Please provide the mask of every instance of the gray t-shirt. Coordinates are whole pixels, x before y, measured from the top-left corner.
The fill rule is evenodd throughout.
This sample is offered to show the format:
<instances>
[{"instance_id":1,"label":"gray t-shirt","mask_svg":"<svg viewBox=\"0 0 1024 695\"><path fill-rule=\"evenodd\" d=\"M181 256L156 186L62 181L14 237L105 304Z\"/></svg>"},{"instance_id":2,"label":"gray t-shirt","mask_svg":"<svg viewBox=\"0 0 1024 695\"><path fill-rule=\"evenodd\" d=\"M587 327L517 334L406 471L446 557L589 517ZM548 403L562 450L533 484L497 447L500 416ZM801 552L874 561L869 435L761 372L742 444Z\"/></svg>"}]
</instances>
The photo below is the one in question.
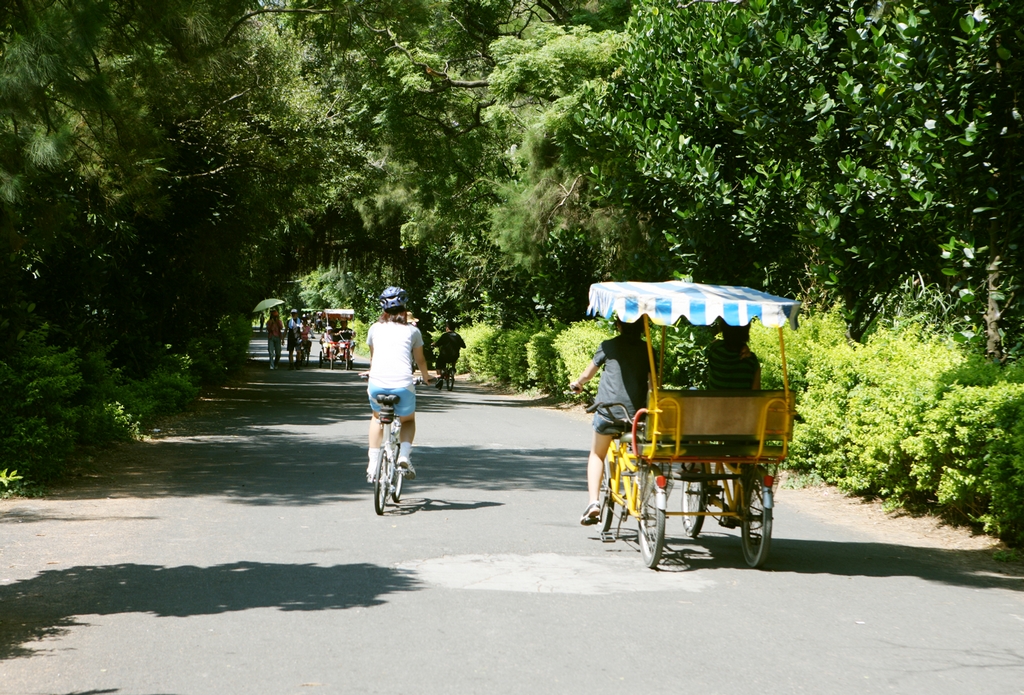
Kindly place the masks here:
<instances>
[{"instance_id":1,"label":"gray t-shirt","mask_svg":"<svg viewBox=\"0 0 1024 695\"><path fill-rule=\"evenodd\" d=\"M650 367L646 344L643 340L620 335L601 343L593 359L595 365L605 367L599 383L596 399L596 403L623 403L629 410L629 415L631 419L637 410L646 406L648 390L648 379Z\"/></svg>"}]
</instances>

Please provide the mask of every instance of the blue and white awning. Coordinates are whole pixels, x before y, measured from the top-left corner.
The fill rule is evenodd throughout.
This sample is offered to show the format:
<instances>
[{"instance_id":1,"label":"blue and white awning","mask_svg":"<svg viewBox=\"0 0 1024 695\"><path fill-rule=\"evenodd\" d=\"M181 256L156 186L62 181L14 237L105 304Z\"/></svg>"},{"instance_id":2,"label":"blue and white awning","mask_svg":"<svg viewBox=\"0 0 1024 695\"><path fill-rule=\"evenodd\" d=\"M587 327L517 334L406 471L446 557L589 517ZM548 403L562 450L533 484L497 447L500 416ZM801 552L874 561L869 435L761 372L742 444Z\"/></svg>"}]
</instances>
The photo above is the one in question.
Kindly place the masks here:
<instances>
[{"instance_id":1,"label":"blue and white awning","mask_svg":"<svg viewBox=\"0 0 1024 695\"><path fill-rule=\"evenodd\" d=\"M633 322L646 314L654 324L671 325L684 316L692 325L710 325L720 316L728 325L747 325L754 317L767 327L778 327L788 324L796 330L800 302L771 295L745 287L706 285L676 281L654 283L642 282L612 282L591 284L588 313L610 319L615 314L624 322Z\"/></svg>"}]
</instances>

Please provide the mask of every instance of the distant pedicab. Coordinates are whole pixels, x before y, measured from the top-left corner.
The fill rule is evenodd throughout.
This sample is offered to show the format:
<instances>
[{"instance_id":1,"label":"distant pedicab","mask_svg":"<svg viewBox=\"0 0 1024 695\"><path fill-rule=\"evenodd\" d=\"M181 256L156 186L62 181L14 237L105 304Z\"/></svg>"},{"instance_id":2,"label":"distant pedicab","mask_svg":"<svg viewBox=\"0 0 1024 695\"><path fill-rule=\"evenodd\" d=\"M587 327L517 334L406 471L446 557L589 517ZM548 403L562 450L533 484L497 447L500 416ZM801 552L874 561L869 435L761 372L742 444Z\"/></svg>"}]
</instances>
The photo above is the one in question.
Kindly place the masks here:
<instances>
[{"instance_id":1,"label":"distant pedicab","mask_svg":"<svg viewBox=\"0 0 1024 695\"><path fill-rule=\"evenodd\" d=\"M321 348L319 366L323 367L326 363L333 371L336 363L346 370L353 368L354 352L354 332L348 326L349 321L354 320L355 314L354 309L326 309L323 313L326 324L324 332L321 336Z\"/></svg>"},{"instance_id":2,"label":"distant pedicab","mask_svg":"<svg viewBox=\"0 0 1024 695\"><path fill-rule=\"evenodd\" d=\"M628 515L637 520L639 545L645 565L656 569L664 550L666 516L681 516L687 536L697 538L706 517L715 517L724 527L740 526L743 556L750 567L761 567L767 559L771 543L775 473L789 451L795 402L789 388L783 334L786 323L796 330L800 302L741 287L704 285L674 281L657 283L598 283L591 286L588 313L610 319L615 316L626 324L643 319L650 369L648 407L637 411L632 421L626 419L623 404L596 403L589 409L618 424L619 433L609 447L600 495L602 540L613 541L618 538L622 522ZM673 390L661 388L658 376L664 363L666 327L683 318L693 325L708 326L720 318L730 326L746 326L756 317L765 326L778 328L783 380L782 391L746 390ZM682 487L680 511L669 511L669 499L676 480ZM651 324L661 326L661 347L657 363L651 336Z\"/></svg>"}]
</instances>

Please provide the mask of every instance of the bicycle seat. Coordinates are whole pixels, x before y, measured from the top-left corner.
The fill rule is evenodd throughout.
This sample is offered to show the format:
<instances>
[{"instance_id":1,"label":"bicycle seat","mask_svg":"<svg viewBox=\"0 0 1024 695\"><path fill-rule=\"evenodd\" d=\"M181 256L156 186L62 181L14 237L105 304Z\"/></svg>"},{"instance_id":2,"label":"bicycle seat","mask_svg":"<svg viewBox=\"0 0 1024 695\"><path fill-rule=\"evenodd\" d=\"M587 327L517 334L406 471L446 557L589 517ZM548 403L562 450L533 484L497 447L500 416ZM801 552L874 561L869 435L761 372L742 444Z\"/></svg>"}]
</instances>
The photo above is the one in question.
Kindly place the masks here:
<instances>
[{"instance_id":1,"label":"bicycle seat","mask_svg":"<svg viewBox=\"0 0 1024 695\"><path fill-rule=\"evenodd\" d=\"M379 403L384 406L393 406L399 402L400 396L392 394L378 394L375 399Z\"/></svg>"}]
</instances>

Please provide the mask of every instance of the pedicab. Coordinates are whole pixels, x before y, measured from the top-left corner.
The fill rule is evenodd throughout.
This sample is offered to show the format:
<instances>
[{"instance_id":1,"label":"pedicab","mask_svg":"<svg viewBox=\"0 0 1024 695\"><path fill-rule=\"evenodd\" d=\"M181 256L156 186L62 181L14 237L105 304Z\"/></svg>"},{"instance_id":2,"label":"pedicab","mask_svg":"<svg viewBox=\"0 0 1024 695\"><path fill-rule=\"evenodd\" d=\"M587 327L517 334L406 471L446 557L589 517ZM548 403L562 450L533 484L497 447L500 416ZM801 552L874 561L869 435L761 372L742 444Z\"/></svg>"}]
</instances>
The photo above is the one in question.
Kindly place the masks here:
<instances>
[{"instance_id":1,"label":"pedicab","mask_svg":"<svg viewBox=\"0 0 1024 695\"><path fill-rule=\"evenodd\" d=\"M706 517L715 517L724 527L740 527L743 554L748 566L759 568L767 561L771 542L775 472L787 455L794 413L794 398L789 389L783 333L785 324L796 330L800 302L771 295L748 288L673 282L596 283L591 286L588 314L629 323L643 319L650 367L650 385L647 407L637 411L632 421L623 417L625 409L621 404L596 404L589 409L618 424L621 432L613 441L606 458L601 493L600 529L603 541L614 542L627 515L638 524L638 542L645 565L656 569L664 550L666 517L681 516L687 536L697 538ZM783 390L687 390L666 388L658 381L665 358L666 328L683 318L696 326L708 326L720 318L731 326L746 326L756 317L764 326L778 328ZM676 481L682 489L679 511L670 510L669 501ZM652 339L652 325L661 327L661 351L656 357Z\"/></svg>"},{"instance_id":2,"label":"pedicab","mask_svg":"<svg viewBox=\"0 0 1024 695\"><path fill-rule=\"evenodd\" d=\"M319 366L323 367L325 363L329 364L330 369L334 369L335 362L340 363L343 369L351 369L353 365L353 345L351 329L339 329L338 323L353 321L356 315L353 309L327 309L322 312L326 323L325 330L321 337L321 349ZM326 327L333 329L335 340L329 340L329 334ZM341 330L348 330L348 336L341 336Z\"/></svg>"}]
</instances>

